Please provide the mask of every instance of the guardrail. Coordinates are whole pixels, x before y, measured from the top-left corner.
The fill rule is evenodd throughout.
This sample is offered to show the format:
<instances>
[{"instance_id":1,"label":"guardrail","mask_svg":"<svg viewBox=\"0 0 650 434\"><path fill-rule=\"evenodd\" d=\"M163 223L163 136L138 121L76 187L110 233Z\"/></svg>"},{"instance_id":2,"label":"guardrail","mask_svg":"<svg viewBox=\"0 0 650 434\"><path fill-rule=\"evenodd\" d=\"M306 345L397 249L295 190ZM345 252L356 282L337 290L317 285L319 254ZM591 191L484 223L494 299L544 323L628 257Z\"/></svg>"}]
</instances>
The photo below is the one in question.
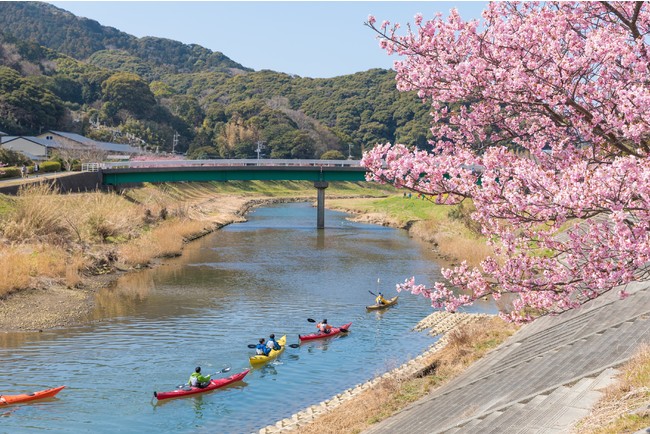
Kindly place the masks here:
<instances>
[{"instance_id":1,"label":"guardrail","mask_svg":"<svg viewBox=\"0 0 650 434\"><path fill-rule=\"evenodd\" d=\"M82 165L82 171L87 166L97 165L98 168L105 169L146 168L198 167L241 166L249 166L272 167L278 166L293 167L361 167L360 160L312 160L272 159L214 159L210 160L161 160L95 163Z\"/></svg>"},{"instance_id":2,"label":"guardrail","mask_svg":"<svg viewBox=\"0 0 650 434\"><path fill-rule=\"evenodd\" d=\"M81 170L83 172L95 172L99 171L100 167L100 163L82 163Z\"/></svg>"}]
</instances>

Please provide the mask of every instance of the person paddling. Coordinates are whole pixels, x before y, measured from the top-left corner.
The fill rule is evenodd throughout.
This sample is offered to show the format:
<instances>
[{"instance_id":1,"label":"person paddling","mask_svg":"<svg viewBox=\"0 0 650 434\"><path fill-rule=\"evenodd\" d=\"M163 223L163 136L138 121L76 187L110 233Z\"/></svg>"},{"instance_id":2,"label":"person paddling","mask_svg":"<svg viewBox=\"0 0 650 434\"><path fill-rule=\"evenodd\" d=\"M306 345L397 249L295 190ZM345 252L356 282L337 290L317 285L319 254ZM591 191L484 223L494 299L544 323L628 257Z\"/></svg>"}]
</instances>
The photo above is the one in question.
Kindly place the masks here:
<instances>
[{"instance_id":1,"label":"person paddling","mask_svg":"<svg viewBox=\"0 0 650 434\"><path fill-rule=\"evenodd\" d=\"M256 354L268 356L271 350L267 345L264 338L260 338L259 341L258 345L256 347Z\"/></svg>"},{"instance_id":2,"label":"person paddling","mask_svg":"<svg viewBox=\"0 0 650 434\"><path fill-rule=\"evenodd\" d=\"M270 337L267 343L267 348L268 346L269 350L275 350L277 351L281 349L281 347L277 341L276 342L275 336L274 334L270 334Z\"/></svg>"},{"instance_id":3,"label":"person paddling","mask_svg":"<svg viewBox=\"0 0 650 434\"><path fill-rule=\"evenodd\" d=\"M194 374L192 373L189 379L188 384L194 387L204 388L209 385L210 381L210 375L205 376L201 375L201 368L196 366Z\"/></svg>"},{"instance_id":4,"label":"person paddling","mask_svg":"<svg viewBox=\"0 0 650 434\"><path fill-rule=\"evenodd\" d=\"M331 326L327 323L327 319L323 319L320 323L316 324L318 325L316 326L319 331L326 334L330 333L331 329Z\"/></svg>"},{"instance_id":5,"label":"person paddling","mask_svg":"<svg viewBox=\"0 0 650 434\"><path fill-rule=\"evenodd\" d=\"M379 291L377 298L376 296L375 303L378 305L383 305L387 304L387 300L384 298L382 293L380 292Z\"/></svg>"}]
</instances>

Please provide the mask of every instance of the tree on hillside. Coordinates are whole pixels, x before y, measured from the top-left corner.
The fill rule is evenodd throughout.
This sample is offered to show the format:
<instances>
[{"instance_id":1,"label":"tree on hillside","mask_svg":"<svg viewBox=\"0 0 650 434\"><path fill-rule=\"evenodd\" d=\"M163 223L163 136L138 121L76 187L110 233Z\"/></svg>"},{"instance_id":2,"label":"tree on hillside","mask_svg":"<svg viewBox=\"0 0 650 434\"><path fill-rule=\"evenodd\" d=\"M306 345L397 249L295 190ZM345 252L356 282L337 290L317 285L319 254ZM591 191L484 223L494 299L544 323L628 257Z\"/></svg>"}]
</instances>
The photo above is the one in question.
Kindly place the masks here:
<instances>
[{"instance_id":1,"label":"tree on hillside","mask_svg":"<svg viewBox=\"0 0 650 434\"><path fill-rule=\"evenodd\" d=\"M380 46L389 53L403 56L396 65L398 90L415 92L432 107L432 153L391 143L377 146L362 159L371 172L367 179L386 182L434 197L438 203L452 204L471 199L476 209L472 216L496 251L476 269L463 265L442 271L449 284L437 283L430 289L410 279L397 287L430 298L434 307L453 311L482 297L515 294L512 310L501 316L516 322L528 322L541 315L566 311L632 280L649 280L650 275L644 266L650 259L650 111L649 59L650 4L639 2L580 2L516 3L490 2L480 20L463 21L456 11L425 22L420 14L404 33L386 21L379 26L371 15L366 24L379 34Z\"/></svg>"},{"instance_id":2,"label":"tree on hillside","mask_svg":"<svg viewBox=\"0 0 650 434\"><path fill-rule=\"evenodd\" d=\"M108 113L112 116L120 110L125 110L140 119L146 117L151 111L156 104L155 98L147 83L137 75L131 73L119 72L110 77L102 83L102 95L104 99L110 107Z\"/></svg>"}]
</instances>

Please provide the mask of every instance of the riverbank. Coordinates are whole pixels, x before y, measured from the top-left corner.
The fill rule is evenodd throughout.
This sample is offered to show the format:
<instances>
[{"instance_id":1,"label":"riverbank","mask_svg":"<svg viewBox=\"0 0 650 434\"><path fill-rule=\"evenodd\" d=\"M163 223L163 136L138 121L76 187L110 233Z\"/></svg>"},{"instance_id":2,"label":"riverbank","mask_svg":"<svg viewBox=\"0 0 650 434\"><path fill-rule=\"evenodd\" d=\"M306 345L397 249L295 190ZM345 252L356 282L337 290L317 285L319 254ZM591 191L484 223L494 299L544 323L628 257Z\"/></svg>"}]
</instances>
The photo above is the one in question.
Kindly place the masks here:
<instances>
[{"instance_id":1,"label":"riverbank","mask_svg":"<svg viewBox=\"0 0 650 434\"><path fill-rule=\"evenodd\" d=\"M4 217L0 254L6 269L0 268L0 331L5 333L38 331L86 323L94 306L94 296L99 289L108 287L124 273L144 267L154 267L165 258L181 255L184 244L233 223L245 221L245 215L251 208L273 203L314 201L316 196L310 183L291 182L259 183L230 182L224 183L146 186L125 191L122 195L99 193L63 195L39 187L19 197L0 197L0 212ZM328 190L328 199L367 196L383 197L395 193L386 188L371 188L353 183L334 183ZM44 208L48 214L42 215Z\"/></svg>"}]
</instances>

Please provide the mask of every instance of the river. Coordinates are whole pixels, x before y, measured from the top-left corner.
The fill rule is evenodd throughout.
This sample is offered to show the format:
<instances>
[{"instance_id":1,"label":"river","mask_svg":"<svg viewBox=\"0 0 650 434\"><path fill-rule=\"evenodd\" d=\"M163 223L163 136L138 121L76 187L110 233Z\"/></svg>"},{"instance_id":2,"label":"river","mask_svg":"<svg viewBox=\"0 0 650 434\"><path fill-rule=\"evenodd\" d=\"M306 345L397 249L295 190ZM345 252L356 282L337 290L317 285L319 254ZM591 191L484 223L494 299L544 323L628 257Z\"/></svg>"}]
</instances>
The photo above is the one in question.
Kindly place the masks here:
<instances>
[{"instance_id":1,"label":"river","mask_svg":"<svg viewBox=\"0 0 650 434\"><path fill-rule=\"evenodd\" d=\"M315 230L315 209L308 204L285 204L252 210L246 223L234 224L189 244L181 257L167 260L162 266L126 275L97 294L97 306L87 325L35 333L11 333L0 339L0 393L15 394L62 385L68 386L55 398L26 405L0 408L0 432L119 433L251 433L402 364L434 343L436 339L411 328L432 310L425 299L402 293L398 304L383 312L366 312L365 305L374 303L369 291L383 291L387 298L396 294L395 283L414 275L418 281L430 284L441 277L429 247L409 238L405 231L373 225L349 222L343 212L325 211L325 230ZM250 372L240 384L199 395L157 402L152 391L167 391L186 381L196 365L206 374L230 366L228 375L249 368L248 357L254 352L246 346L257 343L258 338L286 334L288 344L298 343L298 335L316 330L306 318L325 319L334 326L353 321L349 334L288 349L273 363ZM481 305L468 311L491 311L491 306Z\"/></svg>"}]
</instances>

